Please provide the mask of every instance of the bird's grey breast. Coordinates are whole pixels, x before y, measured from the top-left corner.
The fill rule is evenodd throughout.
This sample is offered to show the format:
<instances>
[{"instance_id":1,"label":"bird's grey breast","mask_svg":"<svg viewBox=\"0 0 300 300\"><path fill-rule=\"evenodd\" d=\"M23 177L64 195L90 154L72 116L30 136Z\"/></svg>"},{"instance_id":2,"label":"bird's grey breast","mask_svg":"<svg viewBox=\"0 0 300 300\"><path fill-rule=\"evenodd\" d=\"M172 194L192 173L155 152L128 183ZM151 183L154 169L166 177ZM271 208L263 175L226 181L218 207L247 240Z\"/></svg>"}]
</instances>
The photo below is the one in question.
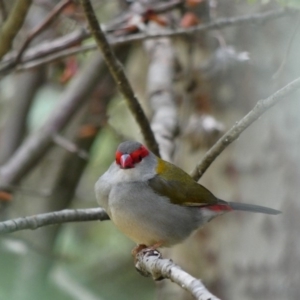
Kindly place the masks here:
<instances>
[{"instance_id":1,"label":"bird's grey breast","mask_svg":"<svg viewBox=\"0 0 300 300\"><path fill-rule=\"evenodd\" d=\"M122 199L125 197L130 198L134 194L137 189L137 182L142 184L146 182L152 177L154 173L155 163L152 158L151 159L143 163L151 165L150 171L146 172L140 166L132 169L123 169L118 166L114 161L109 168L98 180L95 185L95 191L97 200L100 206L104 208L110 216L110 207L112 203L120 201L123 203ZM115 192L111 193L113 189Z\"/></svg>"},{"instance_id":2,"label":"bird's grey breast","mask_svg":"<svg viewBox=\"0 0 300 300\"><path fill-rule=\"evenodd\" d=\"M111 214L111 218L118 228L133 240L138 243L149 245L162 241L164 246L169 246L185 239L192 231L198 227L197 212L194 208L185 207L172 204L167 197L162 196L158 194L149 186L147 182L133 182L129 183L121 183L113 187L110 194L109 203Z\"/></svg>"},{"instance_id":3,"label":"bird's grey breast","mask_svg":"<svg viewBox=\"0 0 300 300\"><path fill-rule=\"evenodd\" d=\"M112 176L112 172L114 168L114 167L113 163L108 170L99 178L95 185L95 192L98 204L103 208L105 209L108 214L110 214L109 207L109 197L111 190L113 186Z\"/></svg>"}]
</instances>

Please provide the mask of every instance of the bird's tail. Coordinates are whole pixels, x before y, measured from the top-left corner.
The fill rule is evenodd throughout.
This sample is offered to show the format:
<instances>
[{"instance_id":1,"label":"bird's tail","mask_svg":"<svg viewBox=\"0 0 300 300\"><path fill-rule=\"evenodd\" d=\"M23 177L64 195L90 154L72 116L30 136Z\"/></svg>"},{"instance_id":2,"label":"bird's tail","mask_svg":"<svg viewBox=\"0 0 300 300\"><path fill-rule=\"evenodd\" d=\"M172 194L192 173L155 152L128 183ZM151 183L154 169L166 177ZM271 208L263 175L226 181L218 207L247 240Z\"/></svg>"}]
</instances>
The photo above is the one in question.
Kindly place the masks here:
<instances>
[{"instance_id":1,"label":"bird's tail","mask_svg":"<svg viewBox=\"0 0 300 300\"><path fill-rule=\"evenodd\" d=\"M281 211L274 209L262 206L250 204L241 203L233 202L227 202L223 200L219 200L219 202L218 204L222 205L227 206L233 210L240 211L245 211L257 213L261 213L273 215L276 215L281 213Z\"/></svg>"}]
</instances>

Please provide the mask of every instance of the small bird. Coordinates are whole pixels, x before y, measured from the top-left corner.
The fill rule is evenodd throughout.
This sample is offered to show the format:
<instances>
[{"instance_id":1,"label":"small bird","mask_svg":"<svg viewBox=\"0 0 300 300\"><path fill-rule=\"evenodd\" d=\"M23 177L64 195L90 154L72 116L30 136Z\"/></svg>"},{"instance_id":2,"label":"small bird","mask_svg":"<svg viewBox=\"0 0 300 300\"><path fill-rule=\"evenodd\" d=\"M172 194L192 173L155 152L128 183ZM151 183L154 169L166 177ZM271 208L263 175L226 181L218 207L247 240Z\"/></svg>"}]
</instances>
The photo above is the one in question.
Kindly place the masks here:
<instances>
[{"instance_id":1,"label":"small bird","mask_svg":"<svg viewBox=\"0 0 300 300\"><path fill-rule=\"evenodd\" d=\"M188 174L178 167L157 157L143 145L134 141L127 141L120 144L117 149L114 161L106 172L100 177L95 186L96 197L100 206L104 208L112 221L122 232L139 245L138 249L148 248L154 250L160 247L169 247L182 242L194 231L215 217L231 211L245 211L275 215L281 212L274 209L256 205L223 201L217 198L207 189L192 179Z\"/></svg>"}]
</instances>

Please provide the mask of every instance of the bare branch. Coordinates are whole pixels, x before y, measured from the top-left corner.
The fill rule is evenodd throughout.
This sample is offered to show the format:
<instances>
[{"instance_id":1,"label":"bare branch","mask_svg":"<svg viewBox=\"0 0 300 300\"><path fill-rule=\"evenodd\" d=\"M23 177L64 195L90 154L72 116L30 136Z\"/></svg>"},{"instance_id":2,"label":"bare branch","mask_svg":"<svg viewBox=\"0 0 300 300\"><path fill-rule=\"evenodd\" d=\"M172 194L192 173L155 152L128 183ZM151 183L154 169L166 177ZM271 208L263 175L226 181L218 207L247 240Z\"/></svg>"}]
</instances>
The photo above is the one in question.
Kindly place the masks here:
<instances>
[{"instance_id":1,"label":"bare branch","mask_svg":"<svg viewBox=\"0 0 300 300\"><path fill-rule=\"evenodd\" d=\"M0 234L6 233L10 233L22 230L29 229L33 230L41 227L51 225L55 225L69 222L90 221L101 220L99 221L109 220L109 218L105 211L101 208L91 208L87 209L74 209L76 210L69 209L53 212L35 215L33 216L8 220L0 223Z\"/></svg>"},{"instance_id":2,"label":"bare branch","mask_svg":"<svg viewBox=\"0 0 300 300\"><path fill-rule=\"evenodd\" d=\"M90 36L86 28L82 28L78 30L59 38L39 44L28 49L24 54L22 60L23 63L29 62L33 60L37 60L40 58L50 55L54 53L59 53L64 50L70 48L70 51L74 45L76 45L86 38ZM6 55L0 66L0 73L3 75L14 68L14 63L18 54L16 50ZM96 44L93 48L96 49Z\"/></svg>"},{"instance_id":3,"label":"bare branch","mask_svg":"<svg viewBox=\"0 0 300 300\"><path fill-rule=\"evenodd\" d=\"M196 299L201 300L221 300L209 292L200 280L193 277L189 274L183 270L169 259L162 259L161 254L157 251L140 251L136 257L137 261L136 264L136 268L145 276L151 276L155 280L159 280L163 278L167 278L174 282L184 289L192 294Z\"/></svg>"},{"instance_id":4,"label":"bare branch","mask_svg":"<svg viewBox=\"0 0 300 300\"><path fill-rule=\"evenodd\" d=\"M115 45L124 44L147 39L153 39L162 37L179 36L191 34L198 32L204 32L211 30L250 23L255 24L259 24L281 17L289 15L295 11L289 9L284 9L274 10L264 13L260 13L248 15L240 17L224 18L189 28L171 29L165 29L155 33L141 33L118 37L110 37L109 41L111 45ZM62 37L58 38L52 41L43 43L27 50L24 54L22 62L17 69L19 70L31 68L46 63L63 58L69 55L73 55L82 52L90 51L96 49L98 45L87 45L72 47L90 36L89 32L84 28ZM2 75L14 68L14 63L17 53L13 52L6 56L0 66L0 72ZM110 31L109 26L106 31Z\"/></svg>"},{"instance_id":5,"label":"bare branch","mask_svg":"<svg viewBox=\"0 0 300 300\"><path fill-rule=\"evenodd\" d=\"M294 40L297 32L299 28L300 22L300 16L298 16L295 27L290 38L286 48L285 53L284 55L281 63L277 70L272 77L273 79L277 79L283 70L285 66L287 60L292 46Z\"/></svg>"},{"instance_id":6,"label":"bare branch","mask_svg":"<svg viewBox=\"0 0 300 300\"><path fill-rule=\"evenodd\" d=\"M52 56L51 53L57 54L61 54L60 58L65 57L63 53L66 49L71 47L70 52L74 46L90 36L90 34L86 28L82 28L78 30L57 39L53 41L46 42L40 45L33 47L27 51L23 61L28 62L33 59L37 64L36 60L47 55L46 63L53 60L49 60L48 55ZM126 22L133 12L126 12L119 16L104 26L107 33L114 32L119 29L123 29L122 25ZM6 56L3 63L0 68L0 72L3 73L8 71L14 68L17 55L18 55L17 51L13 51ZM156 13L161 13L171 9L181 4L183 0L174 0L167 3L159 3L154 6L151 6L151 10ZM139 14L144 14L147 12L148 8L143 5ZM92 49L94 50L97 49L97 45L93 45ZM81 52L84 52L83 48ZM58 5L56 8L60 6Z\"/></svg>"},{"instance_id":7,"label":"bare branch","mask_svg":"<svg viewBox=\"0 0 300 300\"><path fill-rule=\"evenodd\" d=\"M191 176L197 181L198 181L211 164L219 155L226 147L239 137L242 132L247 128L262 115L266 111L277 103L285 98L290 94L300 88L300 78L297 79L288 84L284 87L269 97L263 100L259 100L253 109L244 117L239 121L217 141L211 149L206 153L201 162L197 164L196 168L192 171Z\"/></svg>"},{"instance_id":8,"label":"bare branch","mask_svg":"<svg viewBox=\"0 0 300 300\"><path fill-rule=\"evenodd\" d=\"M0 169L0 188L4 188L8 185L17 183L39 160L51 147L53 140L53 135L63 129L77 110L86 100L98 82L102 75L103 67L103 60L97 52L82 70L72 81L62 96L59 104L44 125L36 132L29 136L10 159Z\"/></svg>"},{"instance_id":9,"label":"bare branch","mask_svg":"<svg viewBox=\"0 0 300 300\"><path fill-rule=\"evenodd\" d=\"M80 0L81 4L84 10L90 29L91 33L95 39L99 49L101 51L109 69L121 93L127 102L127 104L132 113L140 127L144 138L147 145L152 152L159 156L159 149L149 123L145 114L134 92L124 71L122 66L117 59L110 46L102 30L99 25L92 6L89 0Z\"/></svg>"},{"instance_id":10,"label":"bare branch","mask_svg":"<svg viewBox=\"0 0 300 300\"><path fill-rule=\"evenodd\" d=\"M15 4L11 12L5 22L0 31L0 59L10 50L14 39L17 34L22 26L26 17L28 11L31 5L32 1L33 0L18 0Z\"/></svg>"},{"instance_id":11,"label":"bare branch","mask_svg":"<svg viewBox=\"0 0 300 300\"><path fill-rule=\"evenodd\" d=\"M69 48L64 49L58 52L54 52L53 54L47 55L47 56L31 60L27 62L19 64L15 69L17 71L26 70L34 68L53 62L58 61L67 57L72 56L77 54L95 50L97 49L97 45L93 44L89 44L87 45L77 46ZM0 67L0 76L2 75L1 73L5 73L5 72L9 71L10 67L8 68L1 69L1 65Z\"/></svg>"},{"instance_id":12,"label":"bare branch","mask_svg":"<svg viewBox=\"0 0 300 300\"><path fill-rule=\"evenodd\" d=\"M7 113L7 118L3 128L1 131L0 156L0 165L4 164L14 153L21 144L27 133L27 117L36 92L43 82L44 76L43 69L39 68L18 74L14 74L14 83L18 88L14 90Z\"/></svg>"},{"instance_id":13,"label":"bare branch","mask_svg":"<svg viewBox=\"0 0 300 300\"><path fill-rule=\"evenodd\" d=\"M27 38L24 42L16 57L15 61L15 65L17 65L21 59L22 56L24 52L30 43L34 38L48 27L55 19L64 8L72 2L72 0L62 0L61 2L56 5L53 9L43 21L43 22L33 29L30 33Z\"/></svg>"},{"instance_id":14,"label":"bare branch","mask_svg":"<svg viewBox=\"0 0 300 300\"><path fill-rule=\"evenodd\" d=\"M56 134L53 135L53 139L54 143L71 153L75 153L81 158L85 160L88 160L89 156L88 152L78 147L75 143L56 133Z\"/></svg>"},{"instance_id":15,"label":"bare branch","mask_svg":"<svg viewBox=\"0 0 300 300\"><path fill-rule=\"evenodd\" d=\"M208 23L195 26L187 28L181 28L174 30L167 30L157 34L161 37L167 37L178 36L196 33L197 32L202 32L210 30L221 29L232 26L252 23L253 24L262 24L267 21L295 12L292 9L284 8L282 9L278 9L263 13L259 13L248 15L238 17L222 18ZM150 37L153 38L153 36Z\"/></svg>"}]
</instances>

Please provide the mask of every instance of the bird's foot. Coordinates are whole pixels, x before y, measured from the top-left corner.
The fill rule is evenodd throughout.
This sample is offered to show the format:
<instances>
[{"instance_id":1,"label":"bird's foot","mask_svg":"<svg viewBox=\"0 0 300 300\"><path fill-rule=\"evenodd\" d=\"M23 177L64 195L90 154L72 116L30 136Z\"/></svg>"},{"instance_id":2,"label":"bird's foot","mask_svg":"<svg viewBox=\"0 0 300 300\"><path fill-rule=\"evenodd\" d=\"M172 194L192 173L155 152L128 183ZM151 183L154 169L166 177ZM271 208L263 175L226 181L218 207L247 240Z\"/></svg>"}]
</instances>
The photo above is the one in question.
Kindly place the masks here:
<instances>
[{"instance_id":1,"label":"bird's foot","mask_svg":"<svg viewBox=\"0 0 300 300\"><path fill-rule=\"evenodd\" d=\"M149 257L155 257L158 259L162 258L162 257L161 253L157 250L162 244L162 242L160 242L148 247L145 245L138 245L132 250L132 254L134 257L134 264L137 271L142 275L146 277L152 276L154 280L159 281L165 278L161 276L162 275L157 276L153 274L146 269L142 262L144 258Z\"/></svg>"},{"instance_id":2,"label":"bird's foot","mask_svg":"<svg viewBox=\"0 0 300 300\"><path fill-rule=\"evenodd\" d=\"M149 247L146 247L148 248L143 250L147 251L145 250L152 251L157 251L157 249L161 247L163 243L161 240L160 242L158 242L153 245Z\"/></svg>"},{"instance_id":3,"label":"bird's foot","mask_svg":"<svg viewBox=\"0 0 300 300\"><path fill-rule=\"evenodd\" d=\"M139 244L135 247L132 249L131 253L134 258L136 257L138 253L142 251L146 253L147 252L151 252L155 251L160 252L156 249L162 246L163 242L158 242L151 246L147 246L143 244Z\"/></svg>"},{"instance_id":4,"label":"bird's foot","mask_svg":"<svg viewBox=\"0 0 300 300\"><path fill-rule=\"evenodd\" d=\"M147 246L143 244L139 244L133 248L131 252L132 255L135 259L136 257L136 255L141 251L148 248L147 247Z\"/></svg>"}]
</instances>

